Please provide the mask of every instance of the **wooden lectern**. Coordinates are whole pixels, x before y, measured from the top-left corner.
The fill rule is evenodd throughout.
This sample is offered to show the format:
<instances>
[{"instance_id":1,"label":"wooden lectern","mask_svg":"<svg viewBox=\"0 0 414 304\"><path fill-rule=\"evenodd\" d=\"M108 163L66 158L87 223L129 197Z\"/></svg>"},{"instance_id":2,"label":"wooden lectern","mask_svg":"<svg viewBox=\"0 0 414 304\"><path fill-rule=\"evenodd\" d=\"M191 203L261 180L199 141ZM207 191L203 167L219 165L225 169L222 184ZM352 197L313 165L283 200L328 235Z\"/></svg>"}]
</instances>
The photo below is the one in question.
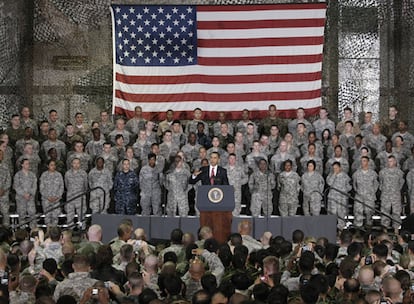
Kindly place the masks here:
<instances>
[{"instance_id":1,"label":"wooden lectern","mask_svg":"<svg viewBox=\"0 0 414 304\"><path fill-rule=\"evenodd\" d=\"M233 186L227 185L202 185L198 188L196 201L197 207L200 212L200 226L208 226L212 228L214 237L219 243L223 243L227 241L227 239L231 232L232 216L232 212L234 209L235 203Z\"/></svg>"}]
</instances>

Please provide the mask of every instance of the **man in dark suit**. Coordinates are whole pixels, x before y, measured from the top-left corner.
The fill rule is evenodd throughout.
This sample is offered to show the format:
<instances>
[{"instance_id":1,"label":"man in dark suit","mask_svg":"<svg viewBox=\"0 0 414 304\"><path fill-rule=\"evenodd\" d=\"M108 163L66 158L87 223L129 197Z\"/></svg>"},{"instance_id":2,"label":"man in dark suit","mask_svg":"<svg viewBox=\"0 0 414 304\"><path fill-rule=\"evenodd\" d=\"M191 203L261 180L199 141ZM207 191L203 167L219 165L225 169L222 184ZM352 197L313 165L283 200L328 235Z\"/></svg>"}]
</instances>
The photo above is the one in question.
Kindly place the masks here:
<instances>
[{"instance_id":1,"label":"man in dark suit","mask_svg":"<svg viewBox=\"0 0 414 304\"><path fill-rule=\"evenodd\" d=\"M226 169L218 165L219 160L220 158L218 152L212 152L210 156L210 165L202 167L200 171L195 171L190 178L189 181L190 184L196 184L200 179L203 185L229 185Z\"/></svg>"}]
</instances>

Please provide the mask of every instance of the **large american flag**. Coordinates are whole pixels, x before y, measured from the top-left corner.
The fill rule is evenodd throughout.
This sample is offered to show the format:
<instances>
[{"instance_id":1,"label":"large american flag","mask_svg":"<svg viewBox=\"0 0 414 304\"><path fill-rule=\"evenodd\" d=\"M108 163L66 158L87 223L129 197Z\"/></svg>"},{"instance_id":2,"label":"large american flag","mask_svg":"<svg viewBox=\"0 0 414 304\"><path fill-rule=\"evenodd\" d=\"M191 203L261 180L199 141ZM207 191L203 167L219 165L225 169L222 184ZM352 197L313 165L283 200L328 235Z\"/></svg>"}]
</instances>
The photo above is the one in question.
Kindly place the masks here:
<instances>
[{"instance_id":1,"label":"large american flag","mask_svg":"<svg viewBox=\"0 0 414 304\"><path fill-rule=\"evenodd\" d=\"M132 117L135 106L141 105L147 119L162 119L166 110L173 109L178 119L192 118L192 110L198 106L205 112L204 119L216 119L219 111L226 111L228 118L239 119L241 111L247 107L255 119L266 115L269 104L276 104L281 116L290 117L298 107L304 107L308 114L316 112L321 104L321 80L323 41L326 6L325 2L308 4L251 5L235 6L142 5L112 5L114 54L114 85L113 108L114 113Z\"/></svg>"}]
</instances>

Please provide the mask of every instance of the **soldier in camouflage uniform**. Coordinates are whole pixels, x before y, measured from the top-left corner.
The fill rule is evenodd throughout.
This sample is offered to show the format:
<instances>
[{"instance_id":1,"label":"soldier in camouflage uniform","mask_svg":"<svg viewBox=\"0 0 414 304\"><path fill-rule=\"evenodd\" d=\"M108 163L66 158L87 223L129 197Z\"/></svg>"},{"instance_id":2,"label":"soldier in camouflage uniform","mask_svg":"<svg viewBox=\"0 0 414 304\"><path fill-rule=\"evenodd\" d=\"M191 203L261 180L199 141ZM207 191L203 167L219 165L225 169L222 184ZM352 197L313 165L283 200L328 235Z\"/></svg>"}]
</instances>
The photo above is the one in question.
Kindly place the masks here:
<instances>
[{"instance_id":1,"label":"soldier in camouflage uniform","mask_svg":"<svg viewBox=\"0 0 414 304\"><path fill-rule=\"evenodd\" d=\"M140 203L142 210L141 214L147 216L151 215L151 208L152 210L152 214L159 216L162 214L161 205L161 186L163 177L162 172L156 166L156 156L153 152L147 155L148 161L148 165L143 166L139 174L139 178L141 191L140 194L141 196Z\"/></svg>"},{"instance_id":2,"label":"soldier in camouflage uniform","mask_svg":"<svg viewBox=\"0 0 414 304\"><path fill-rule=\"evenodd\" d=\"M288 159L292 161L293 165L293 170L296 171L296 160L295 155L291 154L287 151L287 145L286 141L282 140L279 145L279 147L275 154L272 157L270 161L271 163L270 170L277 176L282 170L282 165L284 161L288 160Z\"/></svg>"},{"instance_id":3,"label":"soldier in camouflage uniform","mask_svg":"<svg viewBox=\"0 0 414 304\"><path fill-rule=\"evenodd\" d=\"M147 156L151 151L151 142L147 137L145 130L140 130L136 141L132 146L134 150L134 156L139 159L140 163L146 160Z\"/></svg>"},{"instance_id":4,"label":"soldier in camouflage uniform","mask_svg":"<svg viewBox=\"0 0 414 304\"><path fill-rule=\"evenodd\" d=\"M9 299L11 304L32 304L36 302L36 298L35 293L37 284L37 280L33 275L29 274L25 274L19 278L19 286L16 290L12 290L10 293Z\"/></svg>"},{"instance_id":5,"label":"soldier in camouflage uniform","mask_svg":"<svg viewBox=\"0 0 414 304\"><path fill-rule=\"evenodd\" d=\"M361 156L361 167L352 175L353 187L355 192L354 211L354 226L359 227L363 226L364 212L366 217L366 224L370 226L372 225L372 217L374 213L376 194L379 185L378 180L378 174L370 167L369 163L370 159L366 156ZM369 206L370 207L366 207L357 201L360 201Z\"/></svg>"},{"instance_id":6,"label":"soldier in camouflage uniform","mask_svg":"<svg viewBox=\"0 0 414 304\"><path fill-rule=\"evenodd\" d=\"M187 135L191 132L197 133L198 125L198 123L203 123L204 127L204 131L205 135L209 136L209 128L207 123L201 120L202 116L202 110L199 108L195 108L193 114L193 120L188 121L185 128L185 132Z\"/></svg>"},{"instance_id":7,"label":"soldier in camouflage uniform","mask_svg":"<svg viewBox=\"0 0 414 304\"><path fill-rule=\"evenodd\" d=\"M42 204L43 212L45 215L45 224L49 226L54 226L58 224L58 217L61 211L60 208L54 209L53 211L47 212L50 209L58 206L62 197L64 190L64 182L61 173L56 170L56 162L53 160L48 160L48 170L41 174L40 181L39 189L42 199Z\"/></svg>"},{"instance_id":8,"label":"soldier in camouflage uniform","mask_svg":"<svg viewBox=\"0 0 414 304\"><path fill-rule=\"evenodd\" d=\"M341 145L336 145L335 148L334 153L334 157L330 158L326 163L325 168L325 175L329 175L331 173L333 166L334 163L339 162L341 165L341 171L346 173L347 175L349 171L349 163L347 159L343 156L343 149Z\"/></svg>"},{"instance_id":9,"label":"soldier in camouflage uniform","mask_svg":"<svg viewBox=\"0 0 414 304\"><path fill-rule=\"evenodd\" d=\"M62 295L71 295L75 297L78 304L83 296L84 292L95 284L97 280L90 278L90 265L89 261L87 257L82 255L76 255L73 259L73 266L74 272L70 273L67 278L57 284L53 297L56 302Z\"/></svg>"},{"instance_id":10,"label":"soldier in camouflage uniform","mask_svg":"<svg viewBox=\"0 0 414 304\"><path fill-rule=\"evenodd\" d=\"M265 215L270 216L273 210L272 197L272 190L276 185L275 178L273 173L269 172L267 162L264 158L259 161L259 170L252 173L249 179L249 188L252 195L251 198L251 204L250 208L252 215L256 217L260 215L262 208Z\"/></svg>"},{"instance_id":11,"label":"soldier in camouflage uniform","mask_svg":"<svg viewBox=\"0 0 414 304\"><path fill-rule=\"evenodd\" d=\"M278 183L277 187L280 192L279 201L279 212L281 216L295 216L299 203L300 182L300 178L298 174L292 170L292 161L287 159L284 163L284 170L278 177Z\"/></svg>"},{"instance_id":12,"label":"soldier in camouflage uniform","mask_svg":"<svg viewBox=\"0 0 414 304\"><path fill-rule=\"evenodd\" d=\"M7 134L3 133L4 134L0 134L0 148L3 152L3 160L2 162L6 165L9 170L11 176L15 175L14 174L14 167L13 158L14 154L13 150L9 144L9 138Z\"/></svg>"},{"instance_id":13,"label":"soldier in camouflage uniform","mask_svg":"<svg viewBox=\"0 0 414 304\"><path fill-rule=\"evenodd\" d=\"M9 226L9 192L11 185L12 181L11 177L10 172L7 166L3 161L3 152L4 151L0 150L0 210L2 214L3 220L3 225L8 226Z\"/></svg>"},{"instance_id":14,"label":"soldier in camouflage uniform","mask_svg":"<svg viewBox=\"0 0 414 304\"><path fill-rule=\"evenodd\" d=\"M325 182L320 172L316 171L316 164L314 160L309 160L306 165L307 169L305 173L301 176L301 185L303 193L303 211L305 216L314 215L320 215L322 195L324 188Z\"/></svg>"},{"instance_id":15,"label":"soldier in camouflage uniform","mask_svg":"<svg viewBox=\"0 0 414 304\"><path fill-rule=\"evenodd\" d=\"M235 154L231 153L228 158L228 164L225 168L227 171L227 176L229 181L229 185L232 185L234 188L235 203L235 207L232 213L234 217L235 216L239 216L241 211L242 189L242 185L248 183L248 177L243 167L237 164L237 159Z\"/></svg>"},{"instance_id":16,"label":"soldier in camouflage uniform","mask_svg":"<svg viewBox=\"0 0 414 304\"><path fill-rule=\"evenodd\" d=\"M384 135L380 133L381 129L379 123L375 123L373 126L372 131L367 135L363 138L363 143L369 147L374 153L373 157L375 157L377 154L385 149L385 143L387 139Z\"/></svg>"},{"instance_id":17,"label":"soldier in camouflage uniform","mask_svg":"<svg viewBox=\"0 0 414 304\"><path fill-rule=\"evenodd\" d=\"M414 168L411 168L407 174L406 179L407 186L408 188L408 196L410 203L410 214L414 213Z\"/></svg>"},{"instance_id":18,"label":"soldier in camouflage uniform","mask_svg":"<svg viewBox=\"0 0 414 304\"><path fill-rule=\"evenodd\" d=\"M55 148L58 154L58 159L63 160L65 159L66 155L66 146L64 142L60 140L57 139L57 131L54 129L50 129L48 135L48 140L42 143L41 148L41 157L44 159L48 159L47 156L47 152L48 152L50 148Z\"/></svg>"},{"instance_id":19,"label":"soldier in camouflage uniform","mask_svg":"<svg viewBox=\"0 0 414 304\"><path fill-rule=\"evenodd\" d=\"M80 160L81 164L81 169L85 171L85 172L89 172L89 168L91 167L91 156L85 152L84 151L84 147L83 143L79 141L75 141L74 144L73 151L69 152L67 157L67 161L66 164L68 169L71 165L73 159L77 158Z\"/></svg>"},{"instance_id":20,"label":"soldier in camouflage uniform","mask_svg":"<svg viewBox=\"0 0 414 304\"><path fill-rule=\"evenodd\" d=\"M39 142L34 139L33 138L33 131L30 127L26 127L25 130L25 134L24 138L20 139L16 142L16 146L15 153L16 157L20 156L24 153L24 149L25 145L29 143L32 144L34 153L35 153L39 154L40 150Z\"/></svg>"},{"instance_id":21,"label":"soldier in camouflage uniform","mask_svg":"<svg viewBox=\"0 0 414 304\"><path fill-rule=\"evenodd\" d=\"M341 164L340 162L334 162L332 165L333 168L328 176L326 180L327 185L331 187L331 188L328 194L328 206L327 210L328 214L338 215L338 222L337 227L341 230L345 228L345 218L348 213L348 198L346 195L339 192L336 189L345 193L346 193L352 190L350 182L350 177L346 173L342 171Z\"/></svg>"},{"instance_id":22,"label":"soldier in camouflage uniform","mask_svg":"<svg viewBox=\"0 0 414 304\"><path fill-rule=\"evenodd\" d=\"M168 216L175 216L178 208L178 212L180 216L187 216L189 211L188 192L190 188L188 182L191 174L188 170L183 167L184 163L181 157L177 155L172 166L169 173L167 173L165 181L165 187L168 191L166 211Z\"/></svg>"},{"instance_id":23,"label":"soldier in camouflage uniform","mask_svg":"<svg viewBox=\"0 0 414 304\"><path fill-rule=\"evenodd\" d=\"M126 159L122 161L123 169L116 174L113 187L114 188L115 210L116 214L127 214L131 215L136 213L137 199L137 190L139 185L139 181L138 177L135 172L130 170L130 165L129 160Z\"/></svg>"},{"instance_id":24,"label":"soldier in camouflage uniform","mask_svg":"<svg viewBox=\"0 0 414 304\"><path fill-rule=\"evenodd\" d=\"M92 189L96 187L101 187L105 190L105 194L99 189L95 190L90 193L90 198L89 205L93 213L106 213L110 203L110 192L113 186L112 173L104 166L105 160L101 157L96 158L96 166L89 172L88 177L89 188Z\"/></svg>"},{"instance_id":25,"label":"soldier in camouflage uniform","mask_svg":"<svg viewBox=\"0 0 414 304\"><path fill-rule=\"evenodd\" d=\"M199 154L199 150L202 146L201 145L197 143L197 138L195 133L191 132L188 136L188 142L183 147L182 145L181 151L183 151L185 155L185 157L187 161L190 165L198 158Z\"/></svg>"},{"instance_id":26,"label":"soldier in camouflage uniform","mask_svg":"<svg viewBox=\"0 0 414 304\"><path fill-rule=\"evenodd\" d=\"M138 134L139 130L141 130L145 129L145 124L146 120L143 118L142 117L142 107L140 106L136 106L134 110L134 117L130 118L126 124L126 129L131 133L135 135L136 134Z\"/></svg>"},{"instance_id":27,"label":"soldier in camouflage uniform","mask_svg":"<svg viewBox=\"0 0 414 304\"><path fill-rule=\"evenodd\" d=\"M112 175L114 175L116 167L117 161L118 163L118 158L112 151L111 143L109 142L105 142L103 145L103 151L101 155L98 155L103 158L105 162L104 167L110 171Z\"/></svg>"},{"instance_id":28,"label":"soldier in camouflage uniform","mask_svg":"<svg viewBox=\"0 0 414 304\"><path fill-rule=\"evenodd\" d=\"M133 172L138 172L139 167L139 163L137 159L134 156L134 151L132 147L131 146L127 146L125 149L125 154L124 159L128 159L130 162L130 170L135 171ZM117 170L120 171L122 170L122 160L118 165Z\"/></svg>"},{"instance_id":29,"label":"soldier in camouflage uniform","mask_svg":"<svg viewBox=\"0 0 414 304\"><path fill-rule=\"evenodd\" d=\"M150 153L154 153L156 156L156 165L155 165L159 172L164 172L165 170L166 162L163 156L161 155L160 154L159 144L157 143L152 143L150 149ZM148 164L148 153L146 157L143 159L142 160L141 167L142 167Z\"/></svg>"},{"instance_id":30,"label":"soldier in camouflage uniform","mask_svg":"<svg viewBox=\"0 0 414 304\"><path fill-rule=\"evenodd\" d=\"M125 121L123 118L119 118L116 122L115 124L116 126L114 130L109 133L108 137L112 144L116 145L116 136L120 134L121 135L123 136L124 140L124 145L128 145L130 141L130 137L133 135L125 128Z\"/></svg>"},{"instance_id":31,"label":"soldier in camouflage uniform","mask_svg":"<svg viewBox=\"0 0 414 304\"><path fill-rule=\"evenodd\" d=\"M30 163L28 159L23 159L21 163L22 169L15 174L14 179L13 187L16 192L16 203L17 213L19 214L19 218L21 222L27 217L33 218L36 214L35 199L37 188L37 178L34 173L30 171ZM33 220L29 225L33 228L36 224Z\"/></svg>"},{"instance_id":32,"label":"soldier in camouflage uniform","mask_svg":"<svg viewBox=\"0 0 414 304\"><path fill-rule=\"evenodd\" d=\"M25 146L23 155L18 158L16 162L16 166L17 170L21 169L20 163L21 164L22 159L28 159L30 164L30 171L34 173L37 177L38 175L39 169L41 161L41 160L37 153L34 152L33 146L31 143L27 143Z\"/></svg>"},{"instance_id":33,"label":"soldier in camouflage uniform","mask_svg":"<svg viewBox=\"0 0 414 304\"><path fill-rule=\"evenodd\" d=\"M95 160L96 157L102 154L103 150L103 145L105 142L104 138L101 137L101 132L99 128L93 128L92 131L93 139L91 140L86 144L85 151L87 153L91 156L92 160Z\"/></svg>"},{"instance_id":34,"label":"soldier in camouflage uniform","mask_svg":"<svg viewBox=\"0 0 414 304\"><path fill-rule=\"evenodd\" d=\"M77 158L73 158L71 165L71 169L66 172L65 177L65 183L67 192L66 197L67 201L80 194L88 190L88 177L86 172L81 169L81 161ZM81 211L84 216L87 208L86 196L82 196L66 204L67 222L68 224L72 224L75 215L75 211L78 215L78 219L81 220L80 215Z\"/></svg>"},{"instance_id":35,"label":"soldier in camouflage uniform","mask_svg":"<svg viewBox=\"0 0 414 304\"><path fill-rule=\"evenodd\" d=\"M160 155L163 156L167 163L169 163L171 159L175 157L176 153L180 150L179 146L172 142L172 131L168 130L164 132L163 141L159 146L160 151Z\"/></svg>"},{"instance_id":36,"label":"soldier in camouflage uniform","mask_svg":"<svg viewBox=\"0 0 414 304\"><path fill-rule=\"evenodd\" d=\"M172 137L172 142L180 148L185 144L187 135L183 132L181 124L179 120L174 120L171 127Z\"/></svg>"},{"instance_id":37,"label":"soldier in camouflage uniform","mask_svg":"<svg viewBox=\"0 0 414 304\"><path fill-rule=\"evenodd\" d=\"M57 132L57 136L60 137L62 136L65 130L65 127L63 123L59 122L59 117L57 111L53 109L52 108L49 112L48 122L50 130L51 129L55 129Z\"/></svg>"},{"instance_id":38,"label":"soldier in camouflage uniform","mask_svg":"<svg viewBox=\"0 0 414 304\"><path fill-rule=\"evenodd\" d=\"M392 225L394 229L398 230L400 220L402 206L401 197L401 190L403 186L404 182L404 174L397 166L397 160L393 155L388 158L388 163L387 168L382 169L379 173L379 181L380 183L379 188L381 192L381 211L387 214L390 214L392 210L392 217L393 221ZM382 216L381 219L381 224L385 227L389 227L391 222L389 218Z\"/></svg>"},{"instance_id":39,"label":"soldier in camouflage uniform","mask_svg":"<svg viewBox=\"0 0 414 304\"><path fill-rule=\"evenodd\" d=\"M246 162L250 172L254 172L259 170L258 163L259 165L259 160L263 159L267 159L267 155L260 151L260 143L258 140L254 140L252 148L252 152L246 155Z\"/></svg>"}]
</instances>

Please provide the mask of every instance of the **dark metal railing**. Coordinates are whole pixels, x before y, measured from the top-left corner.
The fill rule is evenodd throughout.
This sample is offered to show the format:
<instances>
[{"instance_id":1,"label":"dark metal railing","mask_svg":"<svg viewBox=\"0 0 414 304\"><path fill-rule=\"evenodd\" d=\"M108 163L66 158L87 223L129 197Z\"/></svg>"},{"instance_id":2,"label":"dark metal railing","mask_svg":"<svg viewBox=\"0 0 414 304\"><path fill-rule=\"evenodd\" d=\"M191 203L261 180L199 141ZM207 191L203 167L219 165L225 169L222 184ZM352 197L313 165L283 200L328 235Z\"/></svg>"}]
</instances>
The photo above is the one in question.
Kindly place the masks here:
<instances>
[{"instance_id":1,"label":"dark metal railing","mask_svg":"<svg viewBox=\"0 0 414 304\"><path fill-rule=\"evenodd\" d=\"M81 225L84 220L84 216L83 212L86 201L84 198L86 195L97 190L103 191L103 203L100 207L99 213L101 213L106 205L106 192L104 188L98 186L78 194L70 199L60 203L57 205L46 210L43 210L43 214L36 214L35 218L28 219L22 222L18 222L20 223L13 228L17 229L23 227L25 227L34 221L38 221L42 216L47 214L53 211L61 208L72 202L77 199L82 198L80 211L78 215L78 221L75 223L67 223L67 228L71 228L78 225Z\"/></svg>"}]
</instances>

